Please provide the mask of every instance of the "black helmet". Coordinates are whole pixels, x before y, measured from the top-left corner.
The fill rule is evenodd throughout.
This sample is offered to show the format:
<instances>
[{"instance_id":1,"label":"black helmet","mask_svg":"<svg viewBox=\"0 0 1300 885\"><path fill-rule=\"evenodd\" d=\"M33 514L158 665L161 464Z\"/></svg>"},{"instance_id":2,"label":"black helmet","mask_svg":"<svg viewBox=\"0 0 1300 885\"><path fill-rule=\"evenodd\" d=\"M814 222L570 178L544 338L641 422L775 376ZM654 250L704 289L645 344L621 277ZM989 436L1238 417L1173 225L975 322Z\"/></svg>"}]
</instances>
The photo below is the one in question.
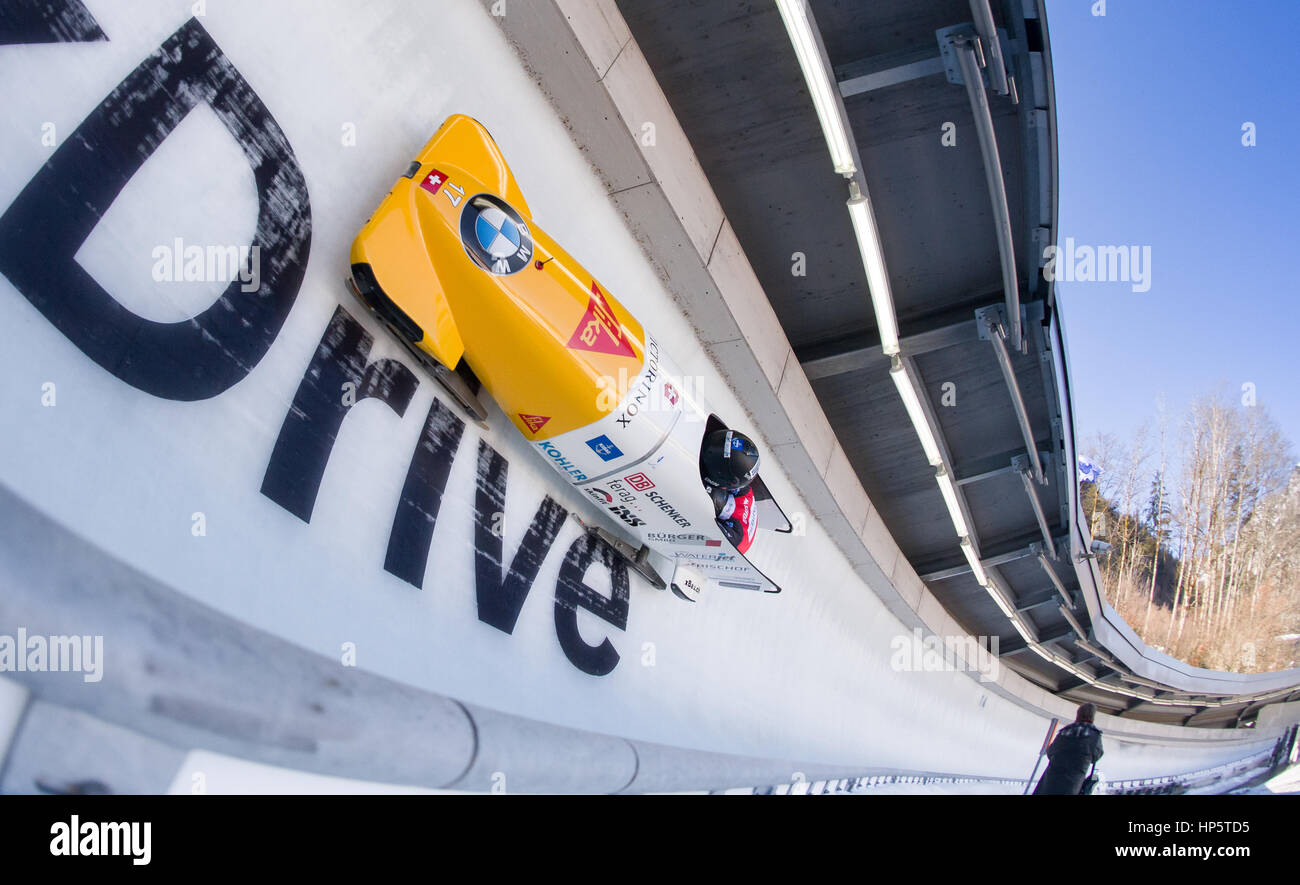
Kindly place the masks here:
<instances>
[{"instance_id":1,"label":"black helmet","mask_svg":"<svg viewBox=\"0 0 1300 885\"><path fill-rule=\"evenodd\" d=\"M705 483L713 487L738 492L748 487L758 473L760 455L757 446L745 435L731 430L721 429L712 433L706 438L701 455L701 473Z\"/></svg>"}]
</instances>

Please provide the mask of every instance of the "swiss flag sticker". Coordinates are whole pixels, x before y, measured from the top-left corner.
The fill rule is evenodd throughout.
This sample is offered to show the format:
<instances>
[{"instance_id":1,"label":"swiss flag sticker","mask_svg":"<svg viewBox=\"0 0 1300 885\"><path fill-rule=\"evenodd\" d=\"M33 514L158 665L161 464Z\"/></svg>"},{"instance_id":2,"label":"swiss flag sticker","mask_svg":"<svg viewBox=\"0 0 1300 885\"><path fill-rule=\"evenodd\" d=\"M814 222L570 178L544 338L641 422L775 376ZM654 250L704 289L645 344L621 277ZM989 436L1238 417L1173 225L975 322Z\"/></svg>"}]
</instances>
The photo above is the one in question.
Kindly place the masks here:
<instances>
[{"instance_id":1,"label":"swiss flag sticker","mask_svg":"<svg viewBox=\"0 0 1300 885\"><path fill-rule=\"evenodd\" d=\"M542 416L519 413L519 417L534 435L550 420L550 416Z\"/></svg>"},{"instance_id":2,"label":"swiss flag sticker","mask_svg":"<svg viewBox=\"0 0 1300 885\"><path fill-rule=\"evenodd\" d=\"M593 281L588 308L567 344L568 349L583 350L619 356L635 356L633 348L605 297Z\"/></svg>"},{"instance_id":3,"label":"swiss flag sticker","mask_svg":"<svg viewBox=\"0 0 1300 885\"><path fill-rule=\"evenodd\" d=\"M433 169L420 181L420 187L433 194L437 193L446 180L446 176L438 170Z\"/></svg>"}]
</instances>

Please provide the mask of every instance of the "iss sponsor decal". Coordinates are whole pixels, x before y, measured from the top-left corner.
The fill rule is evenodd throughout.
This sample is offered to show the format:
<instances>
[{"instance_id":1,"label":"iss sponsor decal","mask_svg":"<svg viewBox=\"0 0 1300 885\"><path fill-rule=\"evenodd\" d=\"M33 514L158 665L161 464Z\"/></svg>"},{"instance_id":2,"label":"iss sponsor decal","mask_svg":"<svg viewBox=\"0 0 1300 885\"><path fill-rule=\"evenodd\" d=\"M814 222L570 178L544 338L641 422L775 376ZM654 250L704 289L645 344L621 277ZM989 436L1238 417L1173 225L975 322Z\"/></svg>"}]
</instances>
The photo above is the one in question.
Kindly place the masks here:
<instances>
[{"instance_id":1,"label":"iss sponsor decal","mask_svg":"<svg viewBox=\"0 0 1300 885\"><path fill-rule=\"evenodd\" d=\"M646 534L647 540L679 546L690 546L719 547L723 544L721 540L697 533L677 533L654 532Z\"/></svg>"},{"instance_id":2,"label":"iss sponsor decal","mask_svg":"<svg viewBox=\"0 0 1300 885\"><path fill-rule=\"evenodd\" d=\"M626 505L616 505L607 509L628 525L632 527L644 526L645 522L633 514Z\"/></svg>"},{"instance_id":3,"label":"iss sponsor decal","mask_svg":"<svg viewBox=\"0 0 1300 885\"><path fill-rule=\"evenodd\" d=\"M648 478L644 472L638 472L624 478L628 485L632 487L635 491L642 492L655 488L655 484Z\"/></svg>"},{"instance_id":4,"label":"iss sponsor decal","mask_svg":"<svg viewBox=\"0 0 1300 885\"><path fill-rule=\"evenodd\" d=\"M606 510L613 514L626 524L632 527L640 527L646 522L635 514L640 511L636 496L623 487L621 483L616 481L609 484L611 492L602 487L592 486L585 488L584 492Z\"/></svg>"},{"instance_id":5,"label":"iss sponsor decal","mask_svg":"<svg viewBox=\"0 0 1300 885\"><path fill-rule=\"evenodd\" d=\"M623 452L612 441L607 435L603 434L594 438L587 440L585 444L602 459L602 461L608 462L623 456Z\"/></svg>"},{"instance_id":6,"label":"iss sponsor decal","mask_svg":"<svg viewBox=\"0 0 1300 885\"><path fill-rule=\"evenodd\" d=\"M617 483L610 484L614 494L600 487L588 487L583 490L607 511L613 514L626 524L632 527L639 527L646 523L633 512L639 510L636 504L636 498Z\"/></svg>"},{"instance_id":7,"label":"iss sponsor decal","mask_svg":"<svg viewBox=\"0 0 1300 885\"><path fill-rule=\"evenodd\" d=\"M536 444L544 452L554 466L567 475L575 482L582 482L588 480L587 476L580 467L566 457L559 448L549 441L543 441Z\"/></svg>"},{"instance_id":8,"label":"iss sponsor decal","mask_svg":"<svg viewBox=\"0 0 1300 885\"><path fill-rule=\"evenodd\" d=\"M533 248L531 234L521 216L506 202L495 195L483 193L474 196L465 205L460 218L460 234L464 248L471 259L483 269L497 275L508 275L516 273L530 264Z\"/></svg>"},{"instance_id":9,"label":"iss sponsor decal","mask_svg":"<svg viewBox=\"0 0 1300 885\"><path fill-rule=\"evenodd\" d=\"M550 416L542 416L519 413L519 417L532 434L536 434L550 419Z\"/></svg>"},{"instance_id":10,"label":"iss sponsor decal","mask_svg":"<svg viewBox=\"0 0 1300 885\"><path fill-rule=\"evenodd\" d=\"M645 498L652 503L675 523L684 528L688 528L693 524L658 492L651 491L645 494Z\"/></svg>"},{"instance_id":11,"label":"iss sponsor decal","mask_svg":"<svg viewBox=\"0 0 1300 885\"><path fill-rule=\"evenodd\" d=\"M587 309L567 344L567 348L620 356L634 357L635 353L630 341L604 295L597 284L593 281Z\"/></svg>"},{"instance_id":12,"label":"iss sponsor decal","mask_svg":"<svg viewBox=\"0 0 1300 885\"><path fill-rule=\"evenodd\" d=\"M250 84L196 18L190 18L135 67L85 116L0 214L0 274L26 299L89 360L142 395L180 402L200 402L220 395L253 373L276 341L305 276L312 238L312 217L306 181L287 136ZM181 323L154 322L128 309L75 260L76 253L130 181L190 112L204 105L240 144L256 175L257 214L250 245L268 257L255 293L233 281L208 309ZM341 305L327 321L279 427L261 482L263 501L297 516L307 533L339 433L357 401L374 400L402 419L422 381L400 358L370 358L373 335ZM569 512L549 496L543 498L513 554L506 550L498 528L501 514L517 505L507 496L508 460L484 440L479 440L473 490L474 590L478 622L510 635ZM472 446L462 446L467 423L435 394L421 428L393 515L382 569L416 590L442 594L452 588L426 585L437 522L463 512L439 513L455 458L476 457ZM565 548L554 590L554 629L561 651L574 667L595 677L611 673L621 659L609 636L593 637L589 620L578 626L580 608L619 632L627 629L629 598L628 565L607 545L584 533ZM43 42L42 33L69 44L101 33L91 19L79 30L59 21L60 0L7 5L0 21L22 37L10 43ZM577 483L588 477L553 444L538 444L549 460ZM609 590L599 592L583 582L593 565L609 571ZM488 200L475 207L474 221L494 205L508 219L514 211ZM487 243L474 241L488 257L503 249L495 236ZM457 204L455 185L446 181L436 192ZM492 216L497 234L511 241L499 216ZM356 401L346 401L337 393L351 384ZM527 227L515 228L522 248ZM502 259L513 267L519 251ZM349 469L370 469L367 461Z\"/></svg>"}]
</instances>

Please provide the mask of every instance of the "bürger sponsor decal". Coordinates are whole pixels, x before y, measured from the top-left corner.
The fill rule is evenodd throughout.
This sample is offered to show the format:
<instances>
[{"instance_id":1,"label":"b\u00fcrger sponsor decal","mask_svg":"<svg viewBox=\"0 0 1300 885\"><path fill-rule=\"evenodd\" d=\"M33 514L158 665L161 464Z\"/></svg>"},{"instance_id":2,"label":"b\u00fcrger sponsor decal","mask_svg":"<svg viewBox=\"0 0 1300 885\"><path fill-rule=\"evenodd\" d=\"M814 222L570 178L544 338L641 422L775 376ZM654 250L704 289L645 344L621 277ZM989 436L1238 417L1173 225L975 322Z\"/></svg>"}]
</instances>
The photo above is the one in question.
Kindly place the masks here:
<instances>
[{"instance_id":1,"label":"b\u00fcrger sponsor decal","mask_svg":"<svg viewBox=\"0 0 1300 885\"><path fill-rule=\"evenodd\" d=\"M684 546L696 546L717 547L722 545L721 540L697 533L679 533L653 532L646 535L648 540Z\"/></svg>"}]
</instances>

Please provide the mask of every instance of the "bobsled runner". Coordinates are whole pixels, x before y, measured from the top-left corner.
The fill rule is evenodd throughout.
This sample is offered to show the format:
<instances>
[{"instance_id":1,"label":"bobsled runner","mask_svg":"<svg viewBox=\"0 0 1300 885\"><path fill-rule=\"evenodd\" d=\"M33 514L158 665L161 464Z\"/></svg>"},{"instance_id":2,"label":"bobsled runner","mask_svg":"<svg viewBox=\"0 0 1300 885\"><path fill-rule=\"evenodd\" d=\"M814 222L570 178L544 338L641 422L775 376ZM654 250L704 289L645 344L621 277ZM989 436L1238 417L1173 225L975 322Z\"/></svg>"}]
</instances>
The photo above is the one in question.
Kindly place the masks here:
<instances>
[{"instance_id":1,"label":"bobsled runner","mask_svg":"<svg viewBox=\"0 0 1300 885\"><path fill-rule=\"evenodd\" d=\"M726 425L696 404L664 346L612 294L536 224L514 176L487 130L472 118L455 114L443 123L359 232L351 248L351 290L472 418L482 424L489 414L480 396L489 395L532 447L603 515L604 523L581 520L652 584L691 601L709 587L781 590L745 556L774 532L791 532L791 525L759 476L753 477L745 514L760 530L737 545L719 521L714 498L703 483L700 463L706 438Z\"/></svg>"}]
</instances>

